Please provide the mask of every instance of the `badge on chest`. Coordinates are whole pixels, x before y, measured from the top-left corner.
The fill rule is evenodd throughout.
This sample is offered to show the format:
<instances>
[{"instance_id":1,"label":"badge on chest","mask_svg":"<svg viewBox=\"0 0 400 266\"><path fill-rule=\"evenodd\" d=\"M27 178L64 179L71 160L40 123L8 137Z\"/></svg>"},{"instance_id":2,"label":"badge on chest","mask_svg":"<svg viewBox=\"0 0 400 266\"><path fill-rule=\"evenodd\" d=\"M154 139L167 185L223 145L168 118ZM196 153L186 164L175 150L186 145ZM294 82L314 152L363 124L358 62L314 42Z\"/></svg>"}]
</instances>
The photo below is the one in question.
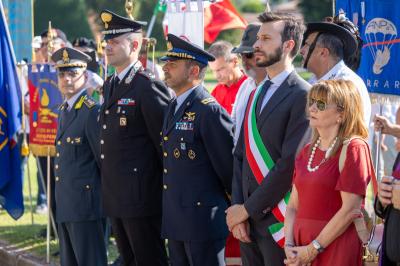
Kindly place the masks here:
<instances>
[{"instance_id":1,"label":"badge on chest","mask_svg":"<svg viewBox=\"0 0 400 266\"><path fill-rule=\"evenodd\" d=\"M124 127L127 126L127 118L125 116L121 116L123 117L120 117L120 126Z\"/></svg>"},{"instance_id":2,"label":"badge on chest","mask_svg":"<svg viewBox=\"0 0 400 266\"><path fill-rule=\"evenodd\" d=\"M196 115L196 113L194 112L185 112L185 114L180 121L176 122L175 129L178 130L188 130L193 131L194 129L194 122Z\"/></svg>"},{"instance_id":3,"label":"badge on chest","mask_svg":"<svg viewBox=\"0 0 400 266\"><path fill-rule=\"evenodd\" d=\"M128 98L123 98L119 99L117 103L118 105L127 106L132 106L136 105L136 103L134 99Z\"/></svg>"}]
</instances>

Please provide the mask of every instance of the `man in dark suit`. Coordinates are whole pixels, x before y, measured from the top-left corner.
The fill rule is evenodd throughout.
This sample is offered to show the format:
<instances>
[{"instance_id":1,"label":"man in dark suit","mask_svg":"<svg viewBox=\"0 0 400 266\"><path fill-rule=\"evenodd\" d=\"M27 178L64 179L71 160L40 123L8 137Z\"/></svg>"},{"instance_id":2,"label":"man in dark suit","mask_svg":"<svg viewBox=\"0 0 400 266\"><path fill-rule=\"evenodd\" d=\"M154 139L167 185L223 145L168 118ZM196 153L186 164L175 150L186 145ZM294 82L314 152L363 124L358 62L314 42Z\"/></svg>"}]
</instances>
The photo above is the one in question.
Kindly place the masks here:
<instances>
[{"instance_id":1,"label":"man in dark suit","mask_svg":"<svg viewBox=\"0 0 400 266\"><path fill-rule=\"evenodd\" d=\"M170 98L169 90L159 81L155 80L144 74L138 56L142 42L142 34L141 30L143 23L125 18L108 11L102 11L101 16L105 28L103 32L107 45L105 50L108 61L116 69L116 73L106 81L103 87L104 95L104 102L100 111L101 137L101 156L102 192L105 211L107 216L111 217L113 230L116 237L117 244L125 265L147 266L167 265L164 242L161 237L161 206L162 184L162 156L160 142L160 135L164 114Z\"/></svg>"},{"instance_id":2,"label":"man in dark suit","mask_svg":"<svg viewBox=\"0 0 400 266\"><path fill-rule=\"evenodd\" d=\"M227 223L234 236L241 241L241 252L244 265L258 266L265 265L271 266L282 265L285 256L284 251L279 245L284 241L273 229L279 228L279 222L283 222L284 211L276 207L284 198L291 188L295 156L299 144L308 128L308 122L305 111L306 107L306 97L309 86L305 81L298 76L293 67L292 62L298 51L301 43L304 30L304 26L292 17L284 14L264 13L258 17L262 25L257 35L257 41L254 45L257 65L266 68L268 75L259 88L252 95L249 100L241 134L234 153L234 179L232 189L232 205L227 211Z\"/></svg>"},{"instance_id":3,"label":"man in dark suit","mask_svg":"<svg viewBox=\"0 0 400 266\"><path fill-rule=\"evenodd\" d=\"M233 142L232 129L232 123L228 114L215 100L202 85L208 62L214 60L213 56L197 46L174 35L168 34L168 42L170 47L166 55L160 59L167 62L163 68L167 85L175 91L177 97L171 103L164 121L162 133L162 142L164 159L162 236L167 238L171 264L175 266L205 266L224 265L224 247L228 231L225 221L225 210L228 204L227 196L231 190L233 160L232 155Z\"/></svg>"},{"instance_id":4,"label":"man in dark suit","mask_svg":"<svg viewBox=\"0 0 400 266\"><path fill-rule=\"evenodd\" d=\"M59 89L66 99L60 110L59 123L56 139L56 155L54 164L55 182L55 198L57 206L56 213L60 243L60 257L61 265L69 266L73 265L90 266L107 265L107 259L103 228L103 214L101 204L101 180L99 167L100 163L99 135L100 129L97 119L99 107L86 93L85 85L87 78L86 67L91 58L80 51L70 48L61 48L52 55L52 59L56 64Z\"/></svg>"}]
</instances>

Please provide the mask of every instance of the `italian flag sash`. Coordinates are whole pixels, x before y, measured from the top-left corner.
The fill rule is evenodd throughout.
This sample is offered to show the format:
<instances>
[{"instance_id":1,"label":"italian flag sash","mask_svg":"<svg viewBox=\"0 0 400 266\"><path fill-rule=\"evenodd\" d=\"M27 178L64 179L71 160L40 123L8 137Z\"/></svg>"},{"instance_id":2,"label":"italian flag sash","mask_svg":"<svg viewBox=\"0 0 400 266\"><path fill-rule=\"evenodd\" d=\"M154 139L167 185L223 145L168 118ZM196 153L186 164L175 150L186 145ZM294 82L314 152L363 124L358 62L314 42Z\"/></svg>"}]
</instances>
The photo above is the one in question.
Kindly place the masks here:
<instances>
[{"instance_id":1,"label":"italian flag sash","mask_svg":"<svg viewBox=\"0 0 400 266\"><path fill-rule=\"evenodd\" d=\"M256 123L256 104L262 88L262 84L258 88L251 93L248 104L245 117L244 125L245 154L251 170L259 185L274 166L275 164L263 142ZM279 246L284 247L284 231L283 224L285 216L286 207L290 197L290 192L288 192L282 200L273 208L272 213L279 222L268 227L268 229L272 236Z\"/></svg>"}]
</instances>

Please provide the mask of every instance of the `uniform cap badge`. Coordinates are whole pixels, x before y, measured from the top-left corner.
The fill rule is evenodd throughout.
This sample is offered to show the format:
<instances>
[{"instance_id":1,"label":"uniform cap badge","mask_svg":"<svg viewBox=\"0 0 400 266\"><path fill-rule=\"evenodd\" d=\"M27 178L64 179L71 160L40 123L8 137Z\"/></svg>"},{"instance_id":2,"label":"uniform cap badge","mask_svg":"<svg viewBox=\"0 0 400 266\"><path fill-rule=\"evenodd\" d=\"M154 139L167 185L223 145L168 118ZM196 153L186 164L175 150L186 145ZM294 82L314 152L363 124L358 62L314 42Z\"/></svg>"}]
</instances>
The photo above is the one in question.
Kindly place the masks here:
<instances>
[{"instance_id":1,"label":"uniform cap badge","mask_svg":"<svg viewBox=\"0 0 400 266\"><path fill-rule=\"evenodd\" d=\"M112 14L104 12L104 13L101 14L101 18L104 24L105 29L108 29L108 25L109 27L108 23L111 22L112 18Z\"/></svg>"},{"instance_id":2,"label":"uniform cap badge","mask_svg":"<svg viewBox=\"0 0 400 266\"><path fill-rule=\"evenodd\" d=\"M65 64L70 62L69 54L68 53L66 49L64 49L62 57L63 63L65 63Z\"/></svg>"}]
</instances>

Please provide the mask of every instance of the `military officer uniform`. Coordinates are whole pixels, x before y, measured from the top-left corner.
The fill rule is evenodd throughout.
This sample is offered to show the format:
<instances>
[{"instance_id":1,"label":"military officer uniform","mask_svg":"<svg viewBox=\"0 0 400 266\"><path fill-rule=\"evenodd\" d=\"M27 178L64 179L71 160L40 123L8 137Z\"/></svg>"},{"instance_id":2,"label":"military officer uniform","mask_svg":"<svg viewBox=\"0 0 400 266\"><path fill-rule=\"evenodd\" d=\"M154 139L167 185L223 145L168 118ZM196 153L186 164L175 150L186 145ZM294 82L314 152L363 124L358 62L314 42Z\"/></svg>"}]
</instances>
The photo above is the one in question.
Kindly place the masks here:
<instances>
[{"instance_id":1,"label":"military officer uniform","mask_svg":"<svg viewBox=\"0 0 400 266\"><path fill-rule=\"evenodd\" d=\"M101 204L101 180L99 166L100 161L99 126L97 119L99 107L94 100L87 96L84 88L68 99L60 108L59 124L56 139L56 155L54 164L55 180L55 198L57 206L56 217L60 241L60 255L61 265L72 266L70 265L89 266L107 265L107 260L103 228L103 214ZM71 48L62 48L53 54L52 59L56 63L56 67L59 72L72 71L76 68L86 68L87 62L91 61L90 57L79 51Z\"/></svg>"},{"instance_id":2,"label":"military officer uniform","mask_svg":"<svg viewBox=\"0 0 400 266\"><path fill-rule=\"evenodd\" d=\"M167 87L161 82L151 78L144 73L140 61L135 61L122 71L109 78L104 85L104 103L100 111L101 136L102 184L102 190L104 206L107 216L111 217L113 230L125 265L155 265L167 265L166 255L164 242L161 237L161 207L162 185L162 157L159 132L161 131L164 114L171 96ZM111 39L127 32L140 32L142 24L132 20L121 17L109 11L102 11L101 17L105 25L105 40Z\"/></svg>"},{"instance_id":3,"label":"military officer uniform","mask_svg":"<svg viewBox=\"0 0 400 266\"><path fill-rule=\"evenodd\" d=\"M225 220L225 211L228 206L228 195L231 191L232 171L232 152L233 144L232 123L228 114L215 100L201 84L185 92L172 101L163 125L162 138L164 172L163 173L163 205L162 236L168 239L168 245L171 262L173 266L224 265L224 248L228 231ZM214 60L214 57L195 45L173 35L169 33L168 40L171 48L161 60L168 61L183 59L198 61L206 66L208 62Z\"/></svg>"}]
</instances>

